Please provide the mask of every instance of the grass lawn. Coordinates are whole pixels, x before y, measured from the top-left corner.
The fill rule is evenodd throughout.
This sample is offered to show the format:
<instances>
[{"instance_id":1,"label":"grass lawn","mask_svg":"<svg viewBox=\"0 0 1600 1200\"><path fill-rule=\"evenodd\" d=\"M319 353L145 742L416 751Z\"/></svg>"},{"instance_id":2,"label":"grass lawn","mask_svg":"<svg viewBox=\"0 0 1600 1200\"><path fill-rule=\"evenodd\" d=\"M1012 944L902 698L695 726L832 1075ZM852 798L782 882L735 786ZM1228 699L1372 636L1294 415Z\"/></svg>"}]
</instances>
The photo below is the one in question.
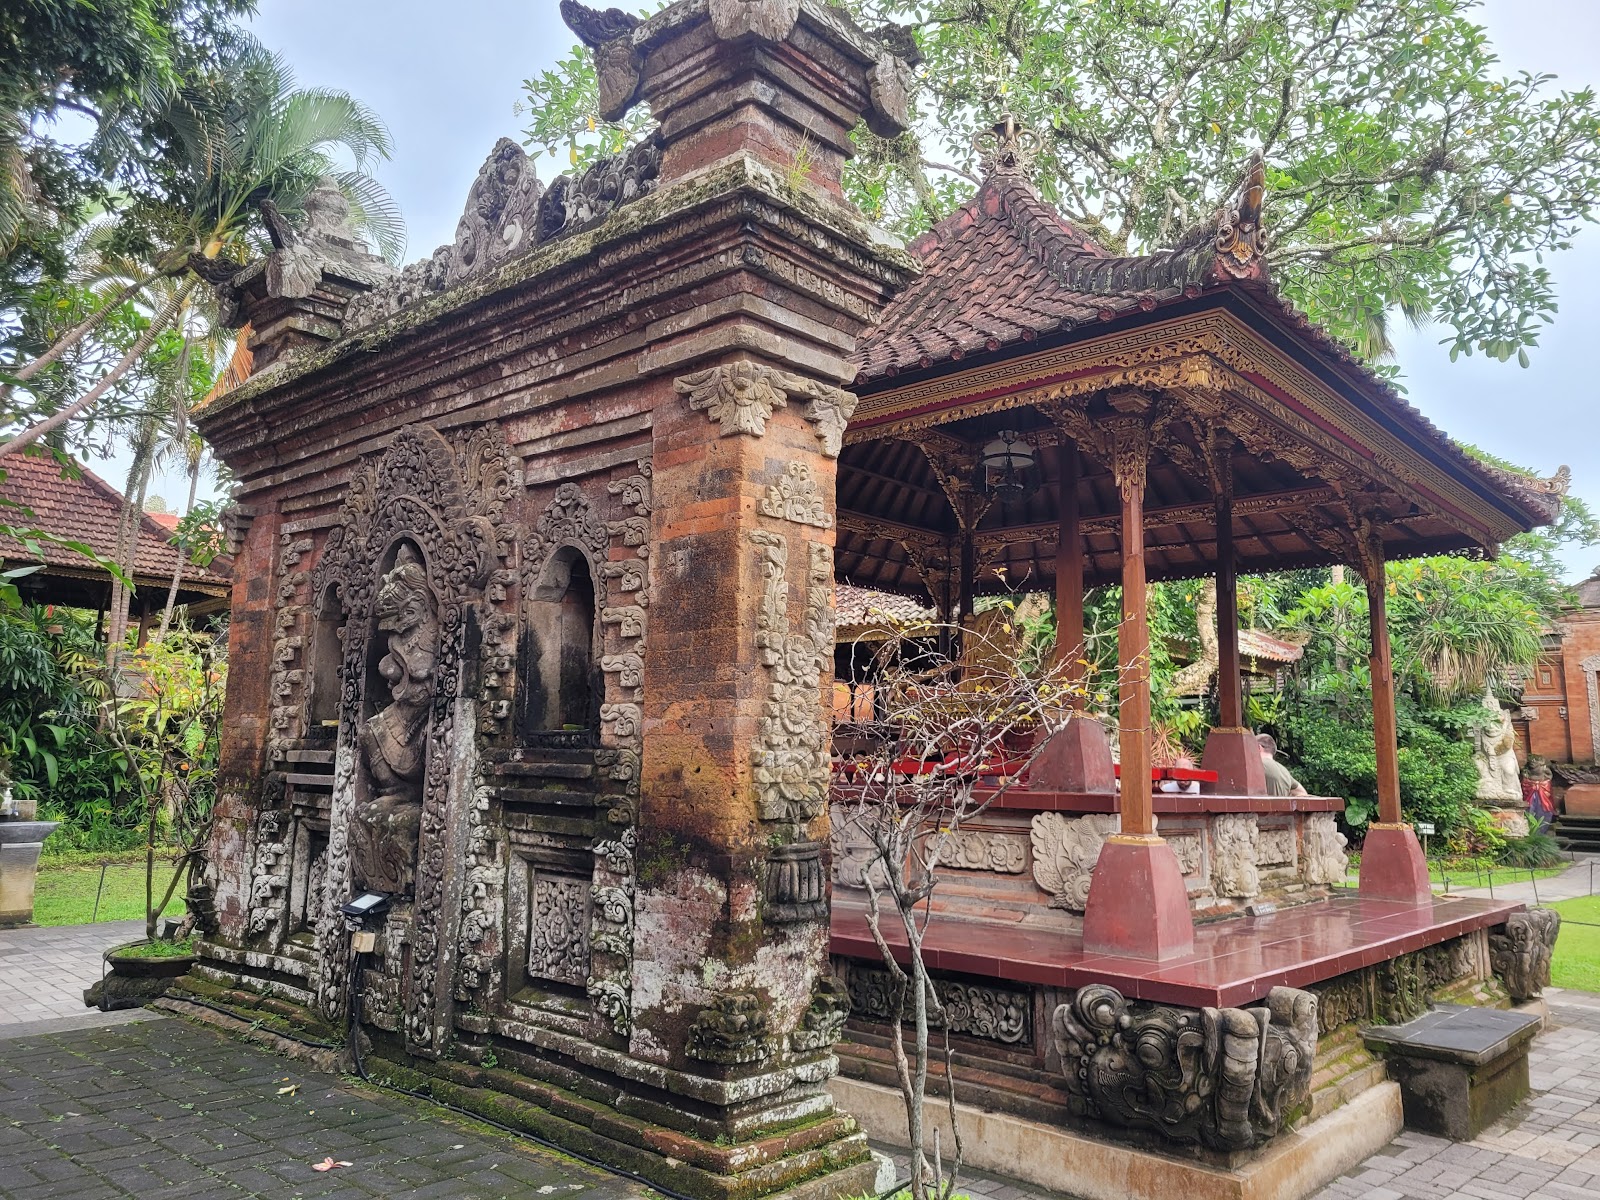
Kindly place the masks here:
<instances>
[{"instance_id":1,"label":"grass lawn","mask_svg":"<svg viewBox=\"0 0 1600 1200\"><path fill-rule=\"evenodd\" d=\"M101 868L97 865L55 866L41 865L36 886L34 920L39 925L68 925L145 917L145 867L140 863L113 863L105 868L104 890L100 895L98 914L94 916L97 890L100 886ZM158 898L172 872L169 864L157 863L156 881ZM169 916L182 915L182 885L164 913Z\"/></svg>"},{"instance_id":2,"label":"grass lawn","mask_svg":"<svg viewBox=\"0 0 1600 1200\"><path fill-rule=\"evenodd\" d=\"M1556 902L1550 905L1561 913L1563 919L1552 961L1552 982L1555 986L1600 993L1600 896L1589 896Z\"/></svg>"}]
</instances>

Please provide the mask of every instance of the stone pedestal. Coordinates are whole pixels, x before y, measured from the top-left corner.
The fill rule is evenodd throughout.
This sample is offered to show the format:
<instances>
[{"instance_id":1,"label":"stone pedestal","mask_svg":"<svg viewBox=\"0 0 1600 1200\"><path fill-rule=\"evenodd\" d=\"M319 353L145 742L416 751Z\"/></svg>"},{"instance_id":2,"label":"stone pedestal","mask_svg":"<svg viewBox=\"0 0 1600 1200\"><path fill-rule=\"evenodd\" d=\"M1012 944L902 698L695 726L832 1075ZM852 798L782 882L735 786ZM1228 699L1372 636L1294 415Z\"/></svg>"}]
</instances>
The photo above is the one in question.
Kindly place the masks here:
<instances>
[{"instance_id":1,"label":"stone pedestal","mask_svg":"<svg viewBox=\"0 0 1600 1200\"><path fill-rule=\"evenodd\" d=\"M38 862L44 840L57 826L59 822L45 821L0 820L0 927L10 927L32 923Z\"/></svg>"},{"instance_id":2,"label":"stone pedestal","mask_svg":"<svg viewBox=\"0 0 1600 1200\"><path fill-rule=\"evenodd\" d=\"M1414 830L1409 824L1373 823L1369 828L1362 851L1358 889L1362 895L1380 899L1408 901L1418 903L1431 902L1432 894L1427 865Z\"/></svg>"},{"instance_id":3,"label":"stone pedestal","mask_svg":"<svg viewBox=\"0 0 1600 1200\"><path fill-rule=\"evenodd\" d=\"M1470 1141L1529 1095L1528 1050L1543 1021L1538 1014L1450 1005L1444 1005L1402 1026L1375 1026L1364 1034L1367 1047L1385 1056L1390 1077L1400 1084L1406 1128L1459 1141Z\"/></svg>"},{"instance_id":4,"label":"stone pedestal","mask_svg":"<svg viewBox=\"0 0 1600 1200\"><path fill-rule=\"evenodd\" d=\"M1227 795L1267 795L1266 781L1260 746L1251 730L1247 728L1218 728L1209 731L1201 763L1202 769L1216 772L1218 777L1215 784L1204 785L1208 790Z\"/></svg>"},{"instance_id":5,"label":"stone pedestal","mask_svg":"<svg viewBox=\"0 0 1600 1200\"><path fill-rule=\"evenodd\" d=\"M1121 834L1108 837L1094 869L1084 918L1083 937L1085 952L1161 961L1193 954L1194 933L1185 884L1175 854L1161 837Z\"/></svg>"},{"instance_id":6,"label":"stone pedestal","mask_svg":"<svg viewBox=\"0 0 1600 1200\"><path fill-rule=\"evenodd\" d=\"M1114 793L1118 788L1108 735L1103 724L1093 717L1076 714L1050 740L1033 763L1030 776L1031 790L1085 793Z\"/></svg>"}]
</instances>

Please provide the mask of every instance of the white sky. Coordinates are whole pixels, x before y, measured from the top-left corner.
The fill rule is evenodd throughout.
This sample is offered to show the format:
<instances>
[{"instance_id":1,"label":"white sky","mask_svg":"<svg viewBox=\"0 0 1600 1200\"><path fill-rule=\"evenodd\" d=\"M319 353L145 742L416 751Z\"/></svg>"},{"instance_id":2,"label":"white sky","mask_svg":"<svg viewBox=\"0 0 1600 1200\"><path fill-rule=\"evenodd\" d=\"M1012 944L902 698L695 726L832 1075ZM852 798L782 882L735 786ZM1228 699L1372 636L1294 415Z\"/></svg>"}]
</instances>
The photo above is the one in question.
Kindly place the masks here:
<instances>
[{"instance_id":1,"label":"white sky","mask_svg":"<svg viewBox=\"0 0 1600 1200\"><path fill-rule=\"evenodd\" d=\"M475 172L499 135L520 138L523 121L515 112L523 79L552 64L573 42L551 0L461 0L445 6L429 0L262 0L252 29L268 47L285 52L301 84L342 87L369 104L387 121L396 142L395 158L377 171L409 222L409 258L422 257L450 239ZM1450 363L1438 330L1402 331L1396 341L1410 401L1450 434L1546 474L1570 464L1576 491L1600 503L1600 346L1593 340L1600 331L1600 233L1589 227L1571 250L1551 262L1562 308L1525 369L1476 357ZM1481 15L1506 69L1554 73L1568 89L1600 84L1600 3L1595 0L1487 0ZM1568 563L1572 579L1584 577L1600 560L1598 549L1577 552ZM166 478L150 488L175 506L183 502L183 483ZM120 485L126 466L105 463L103 469ZM558 167L540 162L546 176Z\"/></svg>"}]
</instances>

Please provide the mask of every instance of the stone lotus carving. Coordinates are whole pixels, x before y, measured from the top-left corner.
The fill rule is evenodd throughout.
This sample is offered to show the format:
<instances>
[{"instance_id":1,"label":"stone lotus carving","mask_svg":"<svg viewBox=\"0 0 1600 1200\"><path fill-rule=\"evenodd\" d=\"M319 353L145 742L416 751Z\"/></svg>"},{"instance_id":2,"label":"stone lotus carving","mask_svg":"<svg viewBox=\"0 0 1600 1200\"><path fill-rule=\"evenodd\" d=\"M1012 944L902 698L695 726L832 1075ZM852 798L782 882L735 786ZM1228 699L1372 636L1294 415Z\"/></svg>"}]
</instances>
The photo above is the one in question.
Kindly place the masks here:
<instances>
[{"instance_id":1,"label":"stone lotus carving","mask_svg":"<svg viewBox=\"0 0 1600 1200\"><path fill-rule=\"evenodd\" d=\"M987 831L961 830L948 834L945 841L946 859L949 865L961 869L989 871L1004 874L1021 874L1026 868L1028 843L1021 835Z\"/></svg>"},{"instance_id":2,"label":"stone lotus carving","mask_svg":"<svg viewBox=\"0 0 1600 1200\"><path fill-rule=\"evenodd\" d=\"M691 409L704 412L721 427L721 436L745 434L761 437L775 409L788 406L791 397L807 400L805 415L814 424L825 455L837 457L842 447L844 431L858 401L853 393L751 360L737 360L688 374L675 380L675 390L688 398Z\"/></svg>"},{"instance_id":3,"label":"stone lotus carving","mask_svg":"<svg viewBox=\"0 0 1600 1200\"><path fill-rule=\"evenodd\" d=\"M689 1032L686 1052L689 1057L720 1065L743 1065L762 1061L770 1054L772 1048L768 1039L768 1020L765 1001L755 992L743 990L727 990L716 993L711 1003L700 1010Z\"/></svg>"},{"instance_id":4,"label":"stone lotus carving","mask_svg":"<svg viewBox=\"0 0 1600 1200\"><path fill-rule=\"evenodd\" d=\"M1256 817L1250 814L1223 814L1214 818L1211 824L1211 858L1213 887L1219 896L1249 897L1260 893L1260 880L1257 868L1259 835Z\"/></svg>"},{"instance_id":5,"label":"stone lotus carving","mask_svg":"<svg viewBox=\"0 0 1600 1200\"><path fill-rule=\"evenodd\" d=\"M1344 884L1348 871L1348 860L1345 850L1348 841L1338 830L1333 813L1316 813L1308 816L1303 826L1301 877L1307 883L1335 886Z\"/></svg>"},{"instance_id":6,"label":"stone lotus carving","mask_svg":"<svg viewBox=\"0 0 1600 1200\"><path fill-rule=\"evenodd\" d=\"M1051 1030L1075 1113L1126 1128L1152 1130L1177 1143L1200 1143L1221 1150L1248 1149L1283 1130L1287 1117L1308 1100L1318 1032L1318 998L1309 992L1280 987L1271 990L1264 1005L1243 1009L1185 1009L1131 1003L1109 985L1088 985L1055 1010Z\"/></svg>"},{"instance_id":7,"label":"stone lotus carving","mask_svg":"<svg viewBox=\"0 0 1600 1200\"><path fill-rule=\"evenodd\" d=\"M1500 977L1513 1000L1521 1002L1537 997L1550 982L1552 954L1561 923L1560 913L1553 909L1537 907L1510 915L1502 928L1491 932L1489 939L1490 960L1493 972Z\"/></svg>"},{"instance_id":8,"label":"stone lotus carving","mask_svg":"<svg viewBox=\"0 0 1600 1200\"><path fill-rule=\"evenodd\" d=\"M1120 829L1120 819L1117 815L1094 814L1073 818L1054 812L1036 814L1032 820L1030 832L1033 854L1033 871L1035 882L1052 896L1051 906L1082 913L1085 909L1091 882L1091 874L1106 838Z\"/></svg>"},{"instance_id":9,"label":"stone lotus carving","mask_svg":"<svg viewBox=\"0 0 1600 1200\"><path fill-rule=\"evenodd\" d=\"M358 887L400 896L413 893L427 746L426 729L431 713L440 635L436 601L419 557L411 546L402 543L394 567L383 577L375 602L379 633L386 636L385 650L377 665L377 674L389 687L389 702L366 723L359 736L361 764L369 795L356 809L351 834L351 853Z\"/></svg>"},{"instance_id":10,"label":"stone lotus carving","mask_svg":"<svg viewBox=\"0 0 1600 1200\"><path fill-rule=\"evenodd\" d=\"M788 464L783 475L778 482L768 487L766 494L757 506L763 515L826 529L833 527L834 520L827 510L826 501L806 463L797 461Z\"/></svg>"},{"instance_id":11,"label":"stone lotus carving","mask_svg":"<svg viewBox=\"0 0 1600 1200\"><path fill-rule=\"evenodd\" d=\"M804 627L794 630L789 622L787 581L788 541L781 535L758 530L748 536L760 549L764 592L757 618L756 645L760 662L771 673L759 726L759 737L751 757L760 819L801 823L817 815L826 799L828 782L827 729L821 706L820 692L822 675L832 669L834 626L832 606L833 573L831 548L821 543L810 543Z\"/></svg>"}]
</instances>

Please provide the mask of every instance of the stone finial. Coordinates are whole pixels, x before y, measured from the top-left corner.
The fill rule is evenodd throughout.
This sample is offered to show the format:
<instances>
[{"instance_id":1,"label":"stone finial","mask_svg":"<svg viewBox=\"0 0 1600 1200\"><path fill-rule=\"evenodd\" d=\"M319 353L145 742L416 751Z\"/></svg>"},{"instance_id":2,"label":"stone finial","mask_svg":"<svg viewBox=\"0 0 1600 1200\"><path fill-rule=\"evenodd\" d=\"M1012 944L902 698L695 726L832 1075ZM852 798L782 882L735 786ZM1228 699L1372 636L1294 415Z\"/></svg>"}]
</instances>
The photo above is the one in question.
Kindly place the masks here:
<instances>
[{"instance_id":1,"label":"stone finial","mask_svg":"<svg viewBox=\"0 0 1600 1200\"><path fill-rule=\"evenodd\" d=\"M1026 173L1043 147L1042 139L1031 130L1020 124L1013 114L1004 115L988 129L980 132L973 138L973 145L979 154L985 175L1008 173Z\"/></svg>"},{"instance_id":2,"label":"stone finial","mask_svg":"<svg viewBox=\"0 0 1600 1200\"><path fill-rule=\"evenodd\" d=\"M1251 153L1235 200L1219 213L1216 237L1217 268L1220 273L1237 279L1258 275L1262 269L1260 258L1263 247L1261 222L1265 190L1265 172L1262 153L1258 150Z\"/></svg>"},{"instance_id":3,"label":"stone finial","mask_svg":"<svg viewBox=\"0 0 1600 1200\"><path fill-rule=\"evenodd\" d=\"M642 21L638 17L618 9L594 10L574 0L561 0L560 11L564 22L595 55L600 115L607 121L619 121L637 99L643 59L632 35Z\"/></svg>"}]
</instances>

